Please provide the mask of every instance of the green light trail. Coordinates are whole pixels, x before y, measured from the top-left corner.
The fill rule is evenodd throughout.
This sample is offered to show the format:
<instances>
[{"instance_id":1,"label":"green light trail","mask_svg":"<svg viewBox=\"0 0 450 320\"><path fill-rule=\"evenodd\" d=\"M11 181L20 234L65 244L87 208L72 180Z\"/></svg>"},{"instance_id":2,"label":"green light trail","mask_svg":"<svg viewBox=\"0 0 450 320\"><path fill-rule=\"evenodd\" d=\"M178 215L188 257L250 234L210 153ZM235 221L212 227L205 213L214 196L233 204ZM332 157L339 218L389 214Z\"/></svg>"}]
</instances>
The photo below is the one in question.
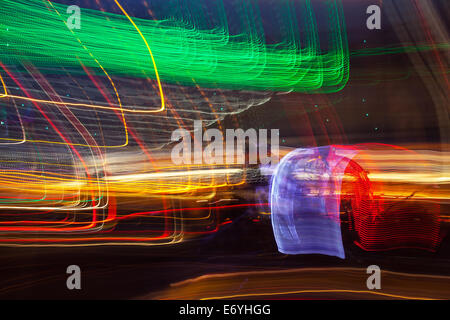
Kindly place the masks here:
<instances>
[{"instance_id":1,"label":"green light trail","mask_svg":"<svg viewBox=\"0 0 450 320\"><path fill-rule=\"evenodd\" d=\"M341 5L336 1L327 1L328 29L325 39L319 39L314 11L309 0L300 2L301 22L296 21L294 9L291 2L282 0L279 4L281 14L285 15L286 25L290 27L284 40L278 43L266 43L258 7L254 1L242 1L241 12L242 33L230 34L224 9L219 11L221 25L211 29L202 28L186 21L170 19L160 20L133 19L150 45L162 81L190 86L196 85L215 88L249 90L293 91L310 93L319 92L335 92L343 88L348 81L349 55ZM70 31L65 24L69 15L66 11L67 6L55 3L51 6L44 0L2 0L0 8L0 61L5 64L18 65L22 63L31 63L49 73L50 68L62 67L75 69L82 73L80 63L102 74L94 56L110 75L155 78L155 72L142 39L126 17L122 15L81 8L81 29ZM298 35L298 24L302 25L302 35Z\"/></svg>"}]
</instances>

